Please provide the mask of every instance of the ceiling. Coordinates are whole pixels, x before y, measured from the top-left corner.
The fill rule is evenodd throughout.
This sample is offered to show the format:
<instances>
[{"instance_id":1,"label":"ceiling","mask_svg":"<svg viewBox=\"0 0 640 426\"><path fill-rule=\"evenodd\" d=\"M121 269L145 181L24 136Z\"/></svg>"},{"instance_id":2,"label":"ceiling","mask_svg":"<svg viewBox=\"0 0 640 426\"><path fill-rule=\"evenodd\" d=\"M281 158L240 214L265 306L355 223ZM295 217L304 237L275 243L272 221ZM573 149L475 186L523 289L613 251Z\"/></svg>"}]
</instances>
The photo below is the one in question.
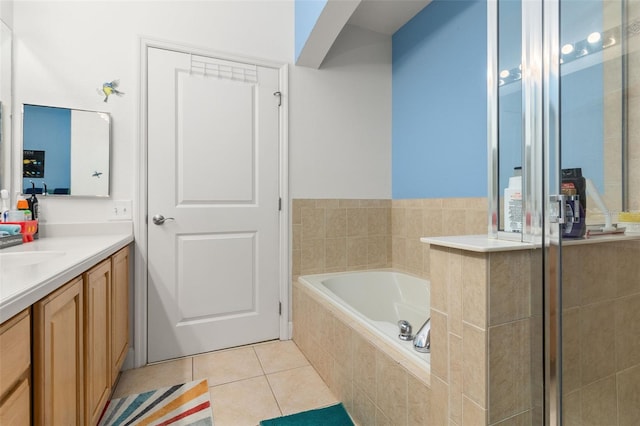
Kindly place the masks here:
<instances>
[{"instance_id":1,"label":"ceiling","mask_svg":"<svg viewBox=\"0 0 640 426\"><path fill-rule=\"evenodd\" d=\"M431 2L431 0L362 0L355 11L347 23L353 25L383 34L391 35L395 32Z\"/></svg>"}]
</instances>

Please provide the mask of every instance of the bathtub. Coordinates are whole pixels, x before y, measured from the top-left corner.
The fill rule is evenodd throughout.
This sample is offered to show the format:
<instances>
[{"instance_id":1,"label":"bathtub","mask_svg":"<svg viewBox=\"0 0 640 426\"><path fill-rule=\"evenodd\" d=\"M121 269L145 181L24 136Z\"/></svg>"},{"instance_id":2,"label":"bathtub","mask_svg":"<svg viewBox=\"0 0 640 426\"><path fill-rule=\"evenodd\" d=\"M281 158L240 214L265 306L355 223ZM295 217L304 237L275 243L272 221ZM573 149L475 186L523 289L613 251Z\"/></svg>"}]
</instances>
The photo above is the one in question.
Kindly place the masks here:
<instances>
[{"instance_id":1,"label":"bathtub","mask_svg":"<svg viewBox=\"0 0 640 426\"><path fill-rule=\"evenodd\" d=\"M379 347L391 347L396 349L414 363L429 371L430 354L415 351L412 341L403 341L398 338L399 328L397 324L399 320L407 320L412 325L414 335L430 315L430 285L429 281L407 274L391 270L347 272L300 276L298 282L323 298L382 341L374 344ZM402 359L396 359L398 363L405 364Z\"/></svg>"}]
</instances>

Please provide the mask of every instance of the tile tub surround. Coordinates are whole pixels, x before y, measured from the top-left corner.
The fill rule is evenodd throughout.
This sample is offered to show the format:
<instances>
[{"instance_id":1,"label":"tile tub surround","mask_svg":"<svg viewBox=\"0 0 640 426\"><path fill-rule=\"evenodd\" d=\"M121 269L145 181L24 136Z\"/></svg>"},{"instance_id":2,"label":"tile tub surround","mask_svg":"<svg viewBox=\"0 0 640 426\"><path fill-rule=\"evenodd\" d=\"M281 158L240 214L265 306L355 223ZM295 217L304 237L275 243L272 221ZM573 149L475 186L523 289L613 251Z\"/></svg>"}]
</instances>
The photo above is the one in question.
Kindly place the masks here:
<instances>
[{"instance_id":1,"label":"tile tub surround","mask_svg":"<svg viewBox=\"0 0 640 426\"><path fill-rule=\"evenodd\" d=\"M419 242L421 237L431 237L464 235L487 234L487 198L454 198L420 199L392 200L392 219L391 234L392 242L392 268L412 273L427 279L430 277L430 245Z\"/></svg>"},{"instance_id":2,"label":"tile tub surround","mask_svg":"<svg viewBox=\"0 0 640 426\"><path fill-rule=\"evenodd\" d=\"M487 231L487 198L445 198L441 199L412 199L400 200L378 199L293 199L292 204L292 276L294 280L300 275L392 267L428 279L430 271L429 254L429 245L420 242L420 237L431 236L482 234Z\"/></svg>"},{"instance_id":3,"label":"tile tub surround","mask_svg":"<svg viewBox=\"0 0 640 426\"><path fill-rule=\"evenodd\" d=\"M309 274L353 270L384 268L391 266L391 200L307 199L295 199L292 203L292 277Z\"/></svg>"},{"instance_id":4,"label":"tile tub surround","mask_svg":"<svg viewBox=\"0 0 640 426\"><path fill-rule=\"evenodd\" d=\"M539 318L532 318L533 304L538 299L532 296L532 282L540 282L540 250L524 250L481 253L432 245L430 253L432 295L432 345L431 368L432 380L431 423L436 424L477 425L492 425L507 421L516 424L532 424L532 419L538 417L541 404L532 389L536 384L531 380L538 372L532 374L533 360L539 347L531 344L532 336Z\"/></svg>"},{"instance_id":5,"label":"tile tub surround","mask_svg":"<svg viewBox=\"0 0 640 426\"><path fill-rule=\"evenodd\" d=\"M293 286L293 340L348 411L355 421L363 425L383 424L406 425L428 425L431 400L430 378L427 370L416 366L407 361L396 361L405 358L396 350L350 319L338 309L295 280Z\"/></svg>"},{"instance_id":6,"label":"tile tub surround","mask_svg":"<svg viewBox=\"0 0 640 426\"><path fill-rule=\"evenodd\" d=\"M566 425L606 424L611 425L636 425L640 416L640 296L640 240L587 245L563 246L563 406Z\"/></svg>"}]
</instances>

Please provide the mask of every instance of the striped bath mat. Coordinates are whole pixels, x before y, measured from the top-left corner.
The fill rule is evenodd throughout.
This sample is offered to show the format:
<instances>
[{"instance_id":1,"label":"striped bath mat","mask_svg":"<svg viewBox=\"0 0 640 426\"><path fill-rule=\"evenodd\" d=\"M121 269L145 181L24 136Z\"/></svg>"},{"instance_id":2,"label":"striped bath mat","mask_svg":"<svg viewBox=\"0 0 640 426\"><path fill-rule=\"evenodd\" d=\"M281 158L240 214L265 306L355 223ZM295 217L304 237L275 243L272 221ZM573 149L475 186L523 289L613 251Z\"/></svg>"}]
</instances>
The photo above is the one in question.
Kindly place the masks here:
<instances>
[{"instance_id":1,"label":"striped bath mat","mask_svg":"<svg viewBox=\"0 0 640 426\"><path fill-rule=\"evenodd\" d=\"M157 426L161 425L182 426L213 426L211 407L208 384L206 379L154 390L109 401L106 407L99 425L101 426L150 425Z\"/></svg>"}]
</instances>

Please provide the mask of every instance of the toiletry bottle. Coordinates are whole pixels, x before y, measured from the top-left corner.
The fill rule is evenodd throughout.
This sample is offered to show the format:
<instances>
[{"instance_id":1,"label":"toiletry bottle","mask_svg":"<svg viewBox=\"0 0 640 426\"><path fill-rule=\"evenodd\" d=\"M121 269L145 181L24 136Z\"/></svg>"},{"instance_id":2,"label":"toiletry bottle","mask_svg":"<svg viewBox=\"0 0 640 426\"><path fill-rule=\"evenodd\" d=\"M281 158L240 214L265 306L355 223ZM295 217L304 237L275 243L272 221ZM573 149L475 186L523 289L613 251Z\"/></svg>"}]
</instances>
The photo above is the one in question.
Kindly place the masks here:
<instances>
[{"instance_id":1,"label":"toiletry bottle","mask_svg":"<svg viewBox=\"0 0 640 426\"><path fill-rule=\"evenodd\" d=\"M32 215L31 214L31 210L30 212L28 202L23 196L19 195L17 202L17 209L23 212L24 216L25 217L21 220L24 221L31 220Z\"/></svg>"},{"instance_id":2,"label":"toiletry bottle","mask_svg":"<svg viewBox=\"0 0 640 426\"><path fill-rule=\"evenodd\" d=\"M570 169L562 169L561 193L568 197L565 208L566 223L563 226L562 236L569 238L580 238L584 236L586 232L586 180L582 175L581 168L574 168Z\"/></svg>"},{"instance_id":3,"label":"toiletry bottle","mask_svg":"<svg viewBox=\"0 0 640 426\"><path fill-rule=\"evenodd\" d=\"M522 232L523 219L522 204L522 175L521 167L514 167L514 176L509 178L509 186L504 191L504 216L505 214L504 229L507 232Z\"/></svg>"},{"instance_id":4,"label":"toiletry bottle","mask_svg":"<svg viewBox=\"0 0 640 426\"><path fill-rule=\"evenodd\" d=\"M0 200L1 204L0 211L0 222L7 222L8 220L9 204L9 199L8 192L5 188L0 191Z\"/></svg>"},{"instance_id":5,"label":"toiletry bottle","mask_svg":"<svg viewBox=\"0 0 640 426\"><path fill-rule=\"evenodd\" d=\"M29 209L32 215L32 220L37 220L39 216L39 202L36 196L35 185L34 181L30 181L32 188L32 192L30 197L28 200ZM36 230L33 235L34 240L39 238L39 233L38 229L40 225L36 224Z\"/></svg>"}]
</instances>

